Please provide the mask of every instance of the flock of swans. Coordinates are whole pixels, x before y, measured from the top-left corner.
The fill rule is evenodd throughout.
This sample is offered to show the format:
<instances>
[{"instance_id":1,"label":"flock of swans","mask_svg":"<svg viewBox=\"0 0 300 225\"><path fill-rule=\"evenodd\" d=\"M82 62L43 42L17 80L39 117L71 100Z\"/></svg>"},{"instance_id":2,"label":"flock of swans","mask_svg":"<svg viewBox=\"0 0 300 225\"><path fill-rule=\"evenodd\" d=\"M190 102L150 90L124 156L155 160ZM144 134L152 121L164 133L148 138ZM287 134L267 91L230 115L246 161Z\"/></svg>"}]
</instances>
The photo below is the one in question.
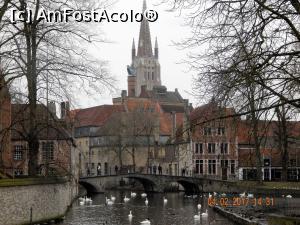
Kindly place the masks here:
<instances>
[{"instance_id":1,"label":"flock of swans","mask_svg":"<svg viewBox=\"0 0 300 225\"><path fill-rule=\"evenodd\" d=\"M208 212L207 208L206 211L201 213L201 208L202 208L201 204L197 204L198 214L194 215L194 220L207 219L208 217ZM92 203L92 199L86 196L84 197L79 197L80 205L90 204ZM110 206L114 204L116 200L116 197L111 195L109 199L106 195L105 200L106 205ZM137 196L137 193L133 192L130 193L130 198L125 195L123 199L124 203L126 203ZM226 193L219 194L215 192L211 193L208 193L208 197L211 198L215 196L217 196L226 197ZM251 193L248 193L244 192L239 194L240 197L245 197L252 198L255 196ZM149 205L149 201L146 193L141 193L141 197L145 199L144 203L147 207ZM149 218L148 218L143 221L140 222L141 225L151 225L151 222ZM128 217L129 220L132 220L133 216L132 211L130 211ZM168 200L164 195L163 200L163 205L167 204ZM292 196L290 195L283 196L285 195L281 196L287 198L292 198Z\"/></svg>"}]
</instances>

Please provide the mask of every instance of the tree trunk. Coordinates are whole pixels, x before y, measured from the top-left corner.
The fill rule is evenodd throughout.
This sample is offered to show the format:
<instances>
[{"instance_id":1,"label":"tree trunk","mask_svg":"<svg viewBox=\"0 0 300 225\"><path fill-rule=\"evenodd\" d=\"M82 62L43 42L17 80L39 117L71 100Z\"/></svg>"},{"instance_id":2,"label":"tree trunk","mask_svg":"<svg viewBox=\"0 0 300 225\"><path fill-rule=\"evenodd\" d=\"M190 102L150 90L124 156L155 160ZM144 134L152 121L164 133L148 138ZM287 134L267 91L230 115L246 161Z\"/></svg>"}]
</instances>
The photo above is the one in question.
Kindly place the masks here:
<instances>
[{"instance_id":1,"label":"tree trunk","mask_svg":"<svg viewBox=\"0 0 300 225\"><path fill-rule=\"evenodd\" d=\"M28 84L29 113L29 132L27 140L28 144L28 157L29 155L28 162L28 172L30 176L36 176L38 172L38 161L39 143L38 136L36 132L37 128L36 125L37 121L36 111L37 113L37 81L36 64L37 46L36 35L37 31L35 22L28 24L24 21L24 33L26 40L27 55L26 76ZM24 1L21 1L22 5L22 8L26 8ZM39 0L38 0L35 7L39 8ZM24 16L27 18L27 11Z\"/></svg>"},{"instance_id":2,"label":"tree trunk","mask_svg":"<svg viewBox=\"0 0 300 225\"><path fill-rule=\"evenodd\" d=\"M255 88L250 86L250 104L251 116L252 130L254 141L255 151L256 161L255 159L256 164L257 174L257 180L260 185L262 182L262 163L260 149L260 143L258 135L258 121L257 116L255 110L256 109L255 104L255 98L254 94L255 92Z\"/></svg>"}]
</instances>

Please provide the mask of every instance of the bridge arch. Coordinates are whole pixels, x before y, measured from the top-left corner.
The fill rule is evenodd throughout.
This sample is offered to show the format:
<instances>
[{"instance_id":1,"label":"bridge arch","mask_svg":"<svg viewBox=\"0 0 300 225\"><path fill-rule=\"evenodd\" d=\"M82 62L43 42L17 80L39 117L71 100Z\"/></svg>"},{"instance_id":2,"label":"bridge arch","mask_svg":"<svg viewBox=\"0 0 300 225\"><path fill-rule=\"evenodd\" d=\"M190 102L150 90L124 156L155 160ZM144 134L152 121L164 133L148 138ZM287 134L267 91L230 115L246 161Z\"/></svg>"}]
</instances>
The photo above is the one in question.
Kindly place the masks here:
<instances>
[{"instance_id":1,"label":"bridge arch","mask_svg":"<svg viewBox=\"0 0 300 225\"><path fill-rule=\"evenodd\" d=\"M79 181L80 186L81 185L86 189L87 193L97 193L98 191L96 187L92 184L86 181Z\"/></svg>"},{"instance_id":2,"label":"bridge arch","mask_svg":"<svg viewBox=\"0 0 300 225\"><path fill-rule=\"evenodd\" d=\"M178 183L182 186L183 186L185 193L189 193L192 194L196 193L200 193L201 190L200 189L198 184L185 180L183 180L179 179L178 181L177 179L177 183Z\"/></svg>"},{"instance_id":3,"label":"bridge arch","mask_svg":"<svg viewBox=\"0 0 300 225\"><path fill-rule=\"evenodd\" d=\"M146 178L139 177L135 176L128 176L125 178L133 179L139 182L143 185L145 192L154 192L159 191L156 183L150 179Z\"/></svg>"}]
</instances>

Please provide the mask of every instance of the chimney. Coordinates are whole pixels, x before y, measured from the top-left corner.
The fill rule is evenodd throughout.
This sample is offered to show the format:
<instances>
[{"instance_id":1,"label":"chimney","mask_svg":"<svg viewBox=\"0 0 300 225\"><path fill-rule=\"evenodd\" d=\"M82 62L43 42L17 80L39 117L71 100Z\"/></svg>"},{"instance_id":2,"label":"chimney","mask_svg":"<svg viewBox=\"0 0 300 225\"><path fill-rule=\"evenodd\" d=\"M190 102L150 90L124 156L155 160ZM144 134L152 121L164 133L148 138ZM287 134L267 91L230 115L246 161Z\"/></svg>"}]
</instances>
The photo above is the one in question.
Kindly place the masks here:
<instances>
[{"instance_id":1,"label":"chimney","mask_svg":"<svg viewBox=\"0 0 300 225\"><path fill-rule=\"evenodd\" d=\"M174 111L171 112L172 122L172 137L174 140L176 133L176 112Z\"/></svg>"},{"instance_id":2,"label":"chimney","mask_svg":"<svg viewBox=\"0 0 300 225\"><path fill-rule=\"evenodd\" d=\"M54 101L50 101L49 103L48 101L48 110L52 115L56 115L56 105Z\"/></svg>"},{"instance_id":3,"label":"chimney","mask_svg":"<svg viewBox=\"0 0 300 225\"><path fill-rule=\"evenodd\" d=\"M65 119L68 114L70 110L70 106L68 101L64 102L61 102L61 119Z\"/></svg>"},{"instance_id":4,"label":"chimney","mask_svg":"<svg viewBox=\"0 0 300 225\"><path fill-rule=\"evenodd\" d=\"M125 99L127 96L127 91L126 90L122 90L121 95L122 103L124 103Z\"/></svg>"}]
</instances>

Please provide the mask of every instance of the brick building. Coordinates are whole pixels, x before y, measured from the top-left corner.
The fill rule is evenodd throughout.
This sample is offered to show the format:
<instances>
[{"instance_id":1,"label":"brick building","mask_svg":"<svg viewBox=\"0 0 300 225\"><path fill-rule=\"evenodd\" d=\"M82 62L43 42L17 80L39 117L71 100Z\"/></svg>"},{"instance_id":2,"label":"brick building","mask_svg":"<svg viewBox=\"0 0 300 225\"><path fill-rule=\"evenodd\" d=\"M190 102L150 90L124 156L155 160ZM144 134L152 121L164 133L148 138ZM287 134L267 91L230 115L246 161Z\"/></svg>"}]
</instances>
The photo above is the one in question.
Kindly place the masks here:
<instances>
[{"instance_id":1,"label":"brick building","mask_svg":"<svg viewBox=\"0 0 300 225\"><path fill-rule=\"evenodd\" d=\"M215 102L211 102L199 107L192 111L190 119L191 123L191 148L193 151L193 162L194 174L195 176L215 178L227 180L228 179L237 179L238 155L238 136L237 131L238 119L229 116L234 114L234 109L232 108L219 107ZM228 116L226 119L214 119L216 118L220 118Z\"/></svg>"},{"instance_id":2,"label":"brick building","mask_svg":"<svg viewBox=\"0 0 300 225\"><path fill-rule=\"evenodd\" d=\"M1 72L0 74L0 125L0 170L4 171L3 170L7 165L7 163L5 159L9 158L11 154L10 148L11 142L10 144L11 134L10 126L11 122L11 101L9 92L4 79L1 75Z\"/></svg>"},{"instance_id":3,"label":"brick building","mask_svg":"<svg viewBox=\"0 0 300 225\"><path fill-rule=\"evenodd\" d=\"M262 168L263 180L268 181L277 181L282 179L282 167L285 160L283 157L283 150L280 149L278 139L278 121L259 121L259 129L260 151L262 159ZM251 137L250 121L242 120L239 124L239 133L238 137L239 143L239 180L251 180L256 179L255 156L255 150L253 140ZM287 121L288 141L288 154L287 159L288 175L287 180L294 181L300 180L300 144L299 140L300 136L300 122L292 121Z\"/></svg>"}]
</instances>

